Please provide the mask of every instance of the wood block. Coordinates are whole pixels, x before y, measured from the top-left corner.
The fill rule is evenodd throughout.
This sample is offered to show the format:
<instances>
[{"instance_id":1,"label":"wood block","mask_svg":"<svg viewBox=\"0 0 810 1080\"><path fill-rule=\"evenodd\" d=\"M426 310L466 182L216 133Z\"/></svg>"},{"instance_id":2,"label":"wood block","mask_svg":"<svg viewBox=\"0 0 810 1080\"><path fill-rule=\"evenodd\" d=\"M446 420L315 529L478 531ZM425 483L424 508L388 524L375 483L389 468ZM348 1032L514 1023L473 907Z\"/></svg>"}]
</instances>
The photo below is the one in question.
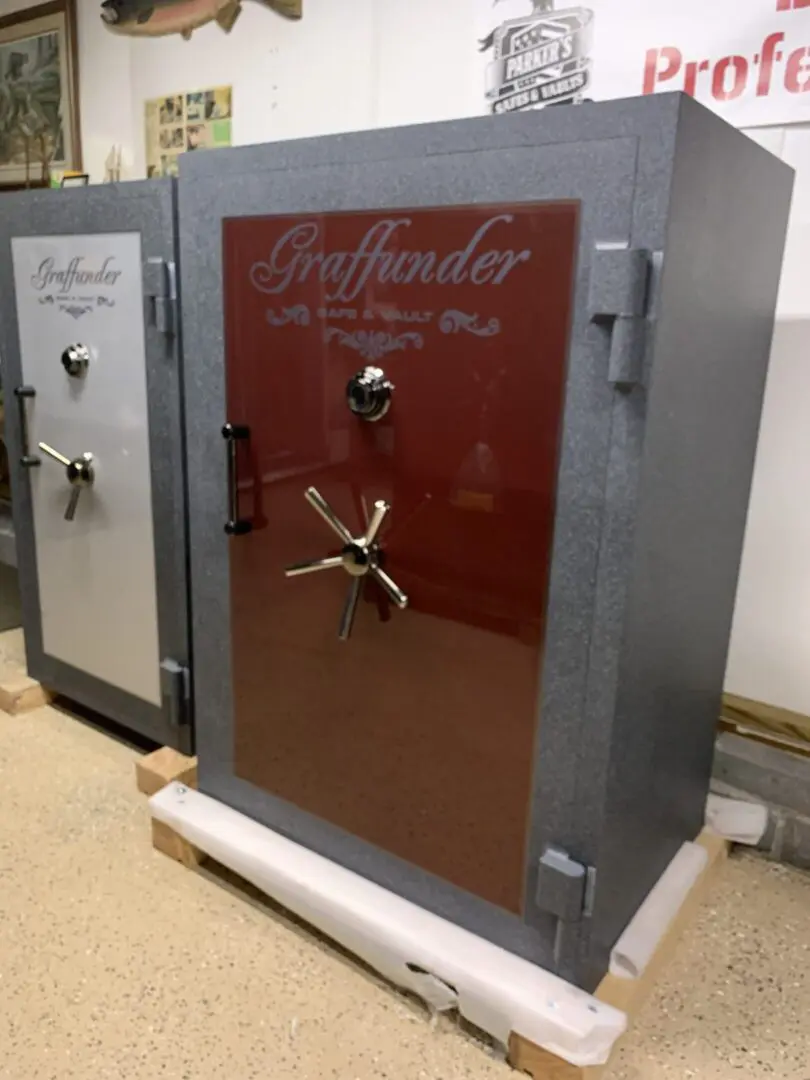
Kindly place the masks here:
<instances>
[{"instance_id":1,"label":"wood block","mask_svg":"<svg viewBox=\"0 0 810 1080\"><path fill-rule=\"evenodd\" d=\"M148 796L152 796L174 780L193 788L197 788L197 758L187 756L170 747L163 747L136 761L136 784L139 791Z\"/></svg>"},{"instance_id":2,"label":"wood block","mask_svg":"<svg viewBox=\"0 0 810 1080\"><path fill-rule=\"evenodd\" d=\"M592 1075L595 1079L603 1067L584 1068L570 1064L513 1032L510 1036L507 1059L510 1065L517 1071L530 1075L536 1080L591 1080Z\"/></svg>"},{"instance_id":3,"label":"wood block","mask_svg":"<svg viewBox=\"0 0 810 1080\"><path fill-rule=\"evenodd\" d=\"M12 715L24 713L48 704L51 700L51 693L35 680L26 675L17 675L0 682L0 709Z\"/></svg>"},{"instance_id":4,"label":"wood block","mask_svg":"<svg viewBox=\"0 0 810 1080\"><path fill-rule=\"evenodd\" d=\"M776 749L799 755L805 758L810 758L810 742L803 742L781 734L774 734L738 721L734 721L721 717L718 727L719 731L728 733Z\"/></svg>"},{"instance_id":5,"label":"wood block","mask_svg":"<svg viewBox=\"0 0 810 1080\"><path fill-rule=\"evenodd\" d=\"M731 694L725 693L722 700L721 718L732 725L738 725L745 729L749 729L766 738L770 735L776 742L781 738L804 747L805 753L810 752L810 716Z\"/></svg>"},{"instance_id":6,"label":"wood block","mask_svg":"<svg viewBox=\"0 0 810 1080\"><path fill-rule=\"evenodd\" d=\"M194 869L198 867L205 856L200 850L189 843L166 824L153 818L151 822L153 847L157 850L189 868Z\"/></svg>"}]
</instances>

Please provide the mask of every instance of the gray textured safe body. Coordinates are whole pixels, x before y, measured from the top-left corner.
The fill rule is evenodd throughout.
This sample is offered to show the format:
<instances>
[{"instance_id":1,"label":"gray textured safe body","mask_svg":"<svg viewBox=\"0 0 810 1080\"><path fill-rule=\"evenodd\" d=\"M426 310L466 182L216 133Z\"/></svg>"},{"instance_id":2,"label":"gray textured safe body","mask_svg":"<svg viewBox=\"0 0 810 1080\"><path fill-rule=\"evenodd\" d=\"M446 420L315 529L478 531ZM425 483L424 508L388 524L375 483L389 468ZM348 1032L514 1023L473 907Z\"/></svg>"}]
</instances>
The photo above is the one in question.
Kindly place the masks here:
<instances>
[{"instance_id":1,"label":"gray textured safe body","mask_svg":"<svg viewBox=\"0 0 810 1080\"><path fill-rule=\"evenodd\" d=\"M190 750L189 631L179 324L176 309L176 198L173 180L8 194L0 202L0 337L18 561L29 672L51 690L157 741Z\"/></svg>"},{"instance_id":2,"label":"gray textured safe body","mask_svg":"<svg viewBox=\"0 0 810 1080\"><path fill-rule=\"evenodd\" d=\"M606 969L611 946L678 848L702 827L768 357L792 181L790 169L687 97L663 96L268 145L182 158L179 191L184 340L194 364L186 385L197 738L201 789L352 870L583 986L593 987ZM306 223L325 215L430 209L439 230L444 209L573 203L578 219L543 637L520 911L509 910L363 838L250 778L244 739L239 724L269 731L267 756L298 721L278 708L284 678L268 679L249 716L235 717L248 692L235 678L241 658L231 650L242 611L234 577L252 536L225 536L229 474L220 432L229 415L230 341L223 292L237 305L249 282L227 280L223 236L239 218L252 218L251 229L270 228L275 215ZM288 618L269 606L250 640L264 643L268 664L283 645ZM339 659L321 688L324 739L346 719L329 711L341 685ZM268 340L261 364L294 372L303 357ZM285 531L286 519L269 506L260 536ZM543 341L524 340L533 363L544 364ZM357 648L372 648L388 629L381 623L374 641L360 633ZM417 614L394 612L390 626L402 626ZM427 826L440 838L446 821L438 814ZM494 714L491 727L506 732L508 718ZM263 588L264 569L256 558L255 588ZM341 782L321 768L323 787ZM266 320L279 323L277 305ZM453 426L453 399L445 412Z\"/></svg>"}]
</instances>

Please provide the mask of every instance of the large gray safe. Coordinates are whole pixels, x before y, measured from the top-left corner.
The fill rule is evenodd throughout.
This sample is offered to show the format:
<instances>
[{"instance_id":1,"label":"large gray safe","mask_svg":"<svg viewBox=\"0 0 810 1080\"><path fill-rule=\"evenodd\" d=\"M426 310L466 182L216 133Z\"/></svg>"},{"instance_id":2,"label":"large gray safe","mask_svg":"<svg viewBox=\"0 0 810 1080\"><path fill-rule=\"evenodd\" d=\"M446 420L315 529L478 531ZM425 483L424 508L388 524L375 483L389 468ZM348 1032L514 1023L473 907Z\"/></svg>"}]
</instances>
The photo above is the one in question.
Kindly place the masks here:
<instances>
[{"instance_id":1,"label":"large gray safe","mask_svg":"<svg viewBox=\"0 0 810 1080\"><path fill-rule=\"evenodd\" d=\"M679 847L702 828L792 183L792 170L686 96L662 96L189 155L181 158L179 196L184 342L195 369L185 386L197 737L201 789L285 835L515 953L589 988L606 972L610 948Z\"/></svg>"},{"instance_id":2,"label":"large gray safe","mask_svg":"<svg viewBox=\"0 0 810 1080\"><path fill-rule=\"evenodd\" d=\"M187 565L179 326L176 279L176 195L173 180L6 194L0 201L0 334L18 566L29 673L50 689L150 739L187 749L191 747Z\"/></svg>"}]
</instances>

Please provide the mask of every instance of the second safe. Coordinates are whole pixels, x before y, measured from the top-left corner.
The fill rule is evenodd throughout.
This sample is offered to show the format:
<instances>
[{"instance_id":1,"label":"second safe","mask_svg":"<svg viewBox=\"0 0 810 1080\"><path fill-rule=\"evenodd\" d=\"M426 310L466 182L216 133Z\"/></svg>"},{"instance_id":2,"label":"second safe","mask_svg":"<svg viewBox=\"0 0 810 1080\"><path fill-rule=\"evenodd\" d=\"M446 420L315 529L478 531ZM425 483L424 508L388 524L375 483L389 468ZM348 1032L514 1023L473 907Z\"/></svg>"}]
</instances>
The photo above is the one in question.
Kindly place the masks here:
<instances>
[{"instance_id":1,"label":"second safe","mask_svg":"<svg viewBox=\"0 0 810 1080\"><path fill-rule=\"evenodd\" d=\"M179 324L176 281L176 206L174 182L154 180L129 184L5 194L0 201L0 336L20 585L29 673L45 686L151 739L190 750L189 631Z\"/></svg>"}]
</instances>

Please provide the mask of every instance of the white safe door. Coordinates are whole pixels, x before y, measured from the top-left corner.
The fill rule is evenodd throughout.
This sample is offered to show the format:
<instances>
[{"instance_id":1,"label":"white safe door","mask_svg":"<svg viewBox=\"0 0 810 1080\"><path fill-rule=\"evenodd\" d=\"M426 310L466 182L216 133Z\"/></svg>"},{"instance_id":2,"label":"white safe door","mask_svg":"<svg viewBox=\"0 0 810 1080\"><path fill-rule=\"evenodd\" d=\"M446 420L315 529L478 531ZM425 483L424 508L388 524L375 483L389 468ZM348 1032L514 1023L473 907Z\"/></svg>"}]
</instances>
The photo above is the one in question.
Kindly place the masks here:
<instances>
[{"instance_id":1,"label":"white safe door","mask_svg":"<svg viewBox=\"0 0 810 1080\"><path fill-rule=\"evenodd\" d=\"M138 233L15 238L12 245L23 379L37 391L28 402L30 452L41 456L41 466L30 470L44 652L53 657L147 701L160 704L158 629L145 362L144 309L140 237ZM64 518L72 490L65 468L37 447L43 441L69 459L92 453L93 484L80 492L73 521ZM69 345L84 345L91 355L84 375L69 377L61 360Z\"/></svg>"}]
</instances>

